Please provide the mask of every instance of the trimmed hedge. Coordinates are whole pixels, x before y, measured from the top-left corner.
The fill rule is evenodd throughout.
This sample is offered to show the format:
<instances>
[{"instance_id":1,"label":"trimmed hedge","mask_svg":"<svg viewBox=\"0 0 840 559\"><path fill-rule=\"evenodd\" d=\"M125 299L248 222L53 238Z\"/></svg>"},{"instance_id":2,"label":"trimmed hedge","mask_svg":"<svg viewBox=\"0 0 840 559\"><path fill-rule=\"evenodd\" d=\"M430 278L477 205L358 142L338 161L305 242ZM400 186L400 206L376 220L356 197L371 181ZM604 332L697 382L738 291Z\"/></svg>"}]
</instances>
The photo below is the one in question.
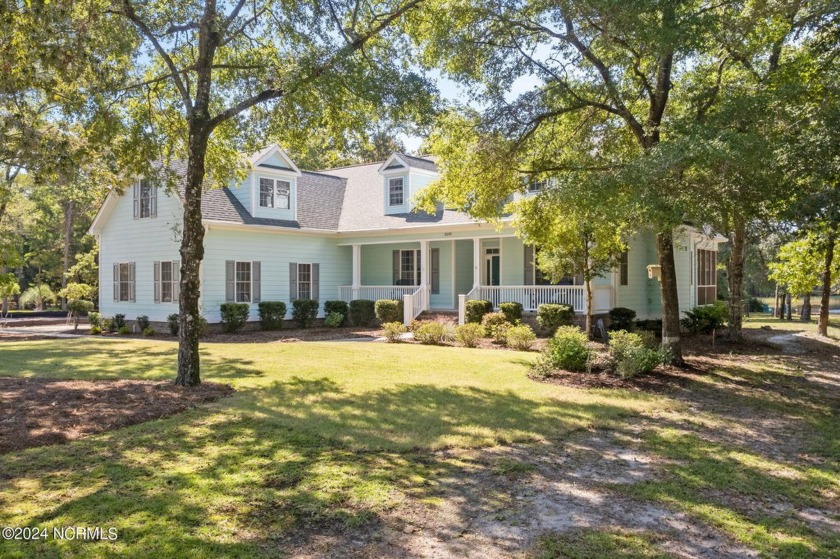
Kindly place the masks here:
<instances>
[{"instance_id":1,"label":"trimmed hedge","mask_svg":"<svg viewBox=\"0 0 840 559\"><path fill-rule=\"evenodd\" d=\"M538 306L537 313L537 321L541 328L545 330L548 335L553 336L557 329L563 326L568 326L572 324L574 317L574 309L572 305L566 304L543 304Z\"/></svg>"},{"instance_id":2,"label":"trimmed hedge","mask_svg":"<svg viewBox=\"0 0 840 559\"><path fill-rule=\"evenodd\" d=\"M258 304L258 311L261 325L261 329L266 331L282 329L283 321L287 311L287 307L285 302L277 301L263 301Z\"/></svg>"},{"instance_id":3,"label":"trimmed hedge","mask_svg":"<svg viewBox=\"0 0 840 559\"><path fill-rule=\"evenodd\" d=\"M518 302L503 302L499 304L499 309L505 316L508 322L515 325L522 319L523 305Z\"/></svg>"},{"instance_id":4,"label":"trimmed hedge","mask_svg":"<svg viewBox=\"0 0 840 559\"><path fill-rule=\"evenodd\" d=\"M145 315L141 315L136 318L136 322L138 327L141 331L144 331L150 327L150 322L149 317Z\"/></svg>"},{"instance_id":5,"label":"trimmed hedge","mask_svg":"<svg viewBox=\"0 0 840 559\"><path fill-rule=\"evenodd\" d=\"M634 327L634 323L637 313L632 309L621 307L617 307L609 310L610 324L610 330L621 330L632 331Z\"/></svg>"},{"instance_id":6,"label":"trimmed hedge","mask_svg":"<svg viewBox=\"0 0 840 559\"><path fill-rule=\"evenodd\" d=\"M716 301L713 305L697 306L685 312L686 316L681 322L684 328L693 334L702 333L708 334L725 325L728 321L729 310L727 304L721 301Z\"/></svg>"},{"instance_id":7,"label":"trimmed hedge","mask_svg":"<svg viewBox=\"0 0 840 559\"><path fill-rule=\"evenodd\" d=\"M397 322L402 322L404 317L404 312L403 301L399 300L381 299L376 301L375 306L375 312L376 316L382 323Z\"/></svg>"},{"instance_id":8,"label":"trimmed hedge","mask_svg":"<svg viewBox=\"0 0 840 559\"><path fill-rule=\"evenodd\" d=\"M465 322L470 323L481 323L484 315L493 312L493 306L492 302L485 300L468 300L465 304Z\"/></svg>"},{"instance_id":9,"label":"trimmed hedge","mask_svg":"<svg viewBox=\"0 0 840 559\"><path fill-rule=\"evenodd\" d=\"M247 321L249 314L249 305L245 303L223 303L220 305L221 325L222 332L227 333L235 333L241 330Z\"/></svg>"},{"instance_id":10,"label":"trimmed hedge","mask_svg":"<svg viewBox=\"0 0 840 559\"><path fill-rule=\"evenodd\" d=\"M355 326L361 326L366 327L371 325L375 317L375 303L373 300L361 299L352 300L349 305L349 315L352 322Z\"/></svg>"},{"instance_id":11,"label":"trimmed hedge","mask_svg":"<svg viewBox=\"0 0 840 559\"><path fill-rule=\"evenodd\" d=\"M324 302L324 308L325 316L328 316L332 314L338 314L342 315L343 319L339 326L343 324L350 315L349 305L344 300L329 300Z\"/></svg>"},{"instance_id":12,"label":"trimmed hedge","mask_svg":"<svg viewBox=\"0 0 840 559\"><path fill-rule=\"evenodd\" d=\"M300 328L306 328L312 326L315 322L317 316L319 304L317 300L309 299L297 299L292 302L293 306L292 316Z\"/></svg>"}]
</instances>

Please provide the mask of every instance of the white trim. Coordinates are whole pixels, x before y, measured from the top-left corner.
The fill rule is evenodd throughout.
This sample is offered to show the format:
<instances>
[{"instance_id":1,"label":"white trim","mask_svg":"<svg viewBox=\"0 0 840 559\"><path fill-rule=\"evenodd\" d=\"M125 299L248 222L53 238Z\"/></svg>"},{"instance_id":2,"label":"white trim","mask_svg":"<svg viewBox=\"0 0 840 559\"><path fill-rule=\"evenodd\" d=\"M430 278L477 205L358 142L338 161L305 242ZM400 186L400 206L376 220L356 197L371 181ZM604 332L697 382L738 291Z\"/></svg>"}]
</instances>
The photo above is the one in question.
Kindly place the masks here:
<instances>
[{"instance_id":1,"label":"white trim","mask_svg":"<svg viewBox=\"0 0 840 559\"><path fill-rule=\"evenodd\" d=\"M451 285L453 296L453 306L457 307L457 300L456 275L456 240L452 238L451 243Z\"/></svg>"},{"instance_id":2,"label":"white trim","mask_svg":"<svg viewBox=\"0 0 840 559\"><path fill-rule=\"evenodd\" d=\"M96 235L100 234L104 223L99 223L103 220L107 220L112 212L117 202L122 195L112 188L108 193L105 198L87 232L92 235Z\"/></svg>"},{"instance_id":3,"label":"white trim","mask_svg":"<svg viewBox=\"0 0 840 559\"><path fill-rule=\"evenodd\" d=\"M300 170L282 148L278 145L274 144L254 154L248 158L255 170L259 164L276 154L288 165L292 173L299 177L302 174ZM274 170L278 172L283 170Z\"/></svg>"},{"instance_id":4,"label":"white trim","mask_svg":"<svg viewBox=\"0 0 840 559\"><path fill-rule=\"evenodd\" d=\"M281 227L274 225L250 224L246 224L216 220L203 220L203 224L208 228L228 229L247 230L259 230L263 231L268 230L281 234L292 234L309 235L328 236L337 235L336 231L311 228L291 228ZM349 246L349 243L340 246Z\"/></svg>"}]
</instances>

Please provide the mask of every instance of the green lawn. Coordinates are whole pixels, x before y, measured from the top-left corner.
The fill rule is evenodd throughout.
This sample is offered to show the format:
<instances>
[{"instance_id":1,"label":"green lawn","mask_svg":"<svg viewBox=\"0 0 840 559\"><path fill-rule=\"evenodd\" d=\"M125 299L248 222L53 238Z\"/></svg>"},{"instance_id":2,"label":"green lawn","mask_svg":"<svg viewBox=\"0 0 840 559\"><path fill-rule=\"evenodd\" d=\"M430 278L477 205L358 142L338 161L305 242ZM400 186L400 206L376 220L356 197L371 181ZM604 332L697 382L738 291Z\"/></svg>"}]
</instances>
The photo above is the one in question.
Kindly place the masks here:
<instances>
[{"instance_id":1,"label":"green lawn","mask_svg":"<svg viewBox=\"0 0 840 559\"><path fill-rule=\"evenodd\" d=\"M229 383L238 390L234 396L184 414L86 438L72 443L0 455L0 526L116 526L121 537L115 542L50 541L46 543L0 542L0 557L272 557L282 553L287 540L337 524L352 533L410 501L434 505L443 497L443 481L474 467L462 458L473 448L529 441L549 441L560 448L577 431L599 429L626 438L627 444L662 461L661 476L629 487L603 483L603 489L686 513L768 557L840 557L840 536L815 530L792 512L799 509L833 510L840 495L840 430L837 393L816 388L803 381L803 369L815 364L758 356L727 365L725 354L716 356L724 364L686 384L684 393L664 397L634 390L578 389L530 381L525 375L534 353L408 345L327 343L207 344L203 345L204 379ZM0 375L57 378L174 378L175 344L158 340L78 339L3 343L0 347ZM546 536L532 552L538 557L658 557L657 536L616 528L611 531L584 531ZM751 444L777 435L758 431L757 418L771 418L790 426L803 450L794 457L769 455ZM526 477L535 471L530 463L498 462L494 474ZM763 505L781 499L792 508L791 514L769 515Z\"/></svg>"}]
</instances>

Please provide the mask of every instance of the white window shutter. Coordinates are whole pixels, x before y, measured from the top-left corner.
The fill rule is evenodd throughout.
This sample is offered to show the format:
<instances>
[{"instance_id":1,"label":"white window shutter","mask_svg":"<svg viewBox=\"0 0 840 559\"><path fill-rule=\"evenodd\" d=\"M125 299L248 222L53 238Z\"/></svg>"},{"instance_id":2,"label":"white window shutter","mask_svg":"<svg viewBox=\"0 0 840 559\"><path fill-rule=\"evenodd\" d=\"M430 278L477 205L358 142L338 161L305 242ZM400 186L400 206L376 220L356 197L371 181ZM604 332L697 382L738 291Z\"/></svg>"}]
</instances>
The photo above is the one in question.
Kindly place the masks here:
<instances>
[{"instance_id":1,"label":"white window shutter","mask_svg":"<svg viewBox=\"0 0 840 559\"><path fill-rule=\"evenodd\" d=\"M311 266L311 299L315 300L319 300L319 264L314 262Z\"/></svg>"},{"instance_id":2,"label":"white window shutter","mask_svg":"<svg viewBox=\"0 0 840 559\"><path fill-rule=\"evenodd\" d=\"M134 303L136 299L135 284L135 263L129 263L129 300Z\"/></svg>"},{"instance_id":3,"label":"white window shutter","mask_svg":"<svg viewBox=\"0 0 840 559\"><path fill-rule=\"evenodd\" d=\"M116 302L120 301L119 264L114 263L113 268L113 300Z\"/></svg>"},{"instance_id":4,"label":"white window shutter","mask_svg":"<svg viewBox=\"0 0 840 559\"><path fill-rule=\"evenodd\" d=\"M179 302L180 288L180 261L173 261L172 266L172 301L176 303Z\"/></svg>"},{"instance_id":5,"label":"white window shutter","mask_svg":"<svg viewBox=\"0 0 840 559\"><path fill-rule=\"evenodd\" d=\"M160 303L161 299L161 264L159 261L155 261L153 265L154 283L154 303Z\"/></svg>"},{"instance_id":6,"label":"white window shutter","mask_svg":"<svg viewBox=\"0 0 840 559\"><path fill-rule=\"evenodd\" d=\"M261 300L261 261L253 261L252 264L252 303L259 303Z\"/></svg>"}]
</instances>

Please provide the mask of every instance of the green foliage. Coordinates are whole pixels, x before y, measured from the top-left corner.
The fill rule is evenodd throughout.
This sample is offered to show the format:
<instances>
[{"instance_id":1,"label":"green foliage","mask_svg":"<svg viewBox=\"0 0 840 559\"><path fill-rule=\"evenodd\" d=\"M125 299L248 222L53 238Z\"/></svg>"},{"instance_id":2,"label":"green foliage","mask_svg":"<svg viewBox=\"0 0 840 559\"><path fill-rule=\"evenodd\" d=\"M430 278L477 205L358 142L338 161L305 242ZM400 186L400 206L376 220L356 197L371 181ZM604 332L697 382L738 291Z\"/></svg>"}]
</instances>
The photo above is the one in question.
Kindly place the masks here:
<instances>
[{"instance_id":1,"label":"green foliage","mask_svg":"<svg viewBox=\"0 0 840 559\"><path fill-rule=\"evenodd\" d=\"M324 302L324 311L327 316L334 313L342 315L344 322L350 315L350 311L348 303L342 300L329 300ZM339 326L344 325L343 321Z\"/></svg>"},{"instance_id":2,"label":"green foliage","mask_svg":"<svg viewBox=\"0 0 840 559\"><path fill-rule=\"evenodd\" d=\"M88 312L88 320L89 324L93 327L101 327L101 314L97 312Z\"/></svg>"},{"instance_id":3,"label":"green foliage","mask_svg":"<svg viewBox=\"0 0 840 559\"><path fill-rule=\"evenodd\" d=\"M414 330L414 338L422 344L429 345L438 345L450 338L445 324L434 321L422 321Z\"/></svg>"},{"instance_id":4,"label":"green foliage","mask_svg":"<svg viewBox=\"0 0 840 559\"><path fill-rule=\"evenodd\" d=\"M319 304L317 300L307 299L297 299L292 302L293 307L292 316L295 321L300 328L307 328L313 326L317 316Z\"/></svg>"},{"instance_id":5,"label":"green foliage","mask_svg":"<svg viewBox=\"0 0 840 559\"><path fill-rule=\"evenodd\" d=\"M510 324L516 324L522 319L523 307L521 303L517 302L503 302L499 304L499 311L503 313Z\"/></svg>"},{"instance_id":6,"label":"green foliage","mask_svg":"<svg viewBox=\"0 0 840 559\"><path fill-rule=\"evenodd\" d=\"M475 347L478 345L478 341L485 335L485 328L480 324L472 322L468 322L455 328L455 340L461 345L465 347Z\"/></svg>"},{"instance_id":7,"label":"green foliage","mask_svg":"<svg viewBox=\"0 0 840 559\"><path fill-rule=\"evenodd\" d=\"M92 325L89 331L90 336L91 335L101 335L103 331L102 330L99 326L93 325Z\"/></svg>"},{"instance_id":8,"label":"green foliage","mask_svg":"<svg viewBox=\"0 0 840 559\"><path fill-rule=\"evenodd\" d=\"M338 312L331 312L325 317L324 324L325 326L333 328L338 328L343 324L345 320L345 316Z\"/></svg>"},{"instance_id":9,"label":"green foliage","mask_svg":"<svg viewBox=\"0 0 840 559\"><path fill-rule=\"evenodd\" d=\"M686 316L681 322L685 329L694 334L708 334L726 325L728 318L728 307L724 302L716 301L713 305L698 306L685 312Z\"/></svg>"},{"instance_id":10,"label":"green foliage","mask_svg":"<svg viewBox=\"0 0 840 559\"><path fill-rule=\"evenodd\" d=\"M748 301L748 310L753 313L759 313L764 311L764 303L759 299L755 297L750 297Z\"/></svg>"},{"instance_id":11,"label":"green foliage","mask_svg":"<svg viewBox=\"0 0 840 559\"><path fill-rule=\"evenodd\" d=\"M533 331L530 326L522 324L521 325L513 326L508 329L506 333L506 342L507 346L518 350L530 350L536 338L536 335Z\"/></svg>"},{"instance_id":12,"label":"green foliage","mask_svg":"<svg viewBox=\"0 0 840 559\"><path fill-rule=\"evenodd\" d=\"M537 321L540 327L550 336L554 335L558 328L572 324L575 315L574 309L571 305L563 304L543 304L538 306L537 313Z\"/></svg>"},{"instance_id":13,"label":"green foliage","mask_svg":"<svg viewBox=\"0 0 840 559\"><path fill-rule=\"evenodd\" d=\"M0 299L5 299L13 297L20 294L20 288L16 276L12 273L6 273L4 274L0 274Z\"/></svg>"},{"instance_id":14,"label":"green foliage","mask_svg":"<svg viewBox=\"0 0 840 559\"><path fill-rule=\"evenodd\" d=\"M547 353L539 355L535 361L532 364L529 370L529 376L539 380L544 380L554 375L556 368L552 360Z\"/></svg>"},{"instance_id":15,"label":"green foliage","mask_svg":"<svg viewBox=\"0 0 840 559\"><path fill-rule=\"evenodd\" d=\"M470 323L482 323L483 316L494 311L492 302L485 300L467 300L465 303L465 322Z\"/></svg>"},{"instance_id":16,"label":"green foliage","mask_svg":"<svg viewBox=\"0 0 840 559\"><path fill-rule=\"evenodd\" d=\"M350 318L354 325L358 326L367 327L371 325L375 317L375 302L371 300L359 299L350 302L349 306Z\"/></svg>"},{"instance_id":17,"label":"green foliage","mask_svg":"<svg viewBox=\"0 0 840 559\"><path fill-rule=\"evenodd\" d=\"M58 295L69 300L81 299L88 300L92 299L96 294L96 287L87 284L77 283L68 283L66 287L60 291Z\"/></svg>"},{"instance_id":18,"label":"green foliage","mask_svg":"<svg viewBox=\"0 0 840 559\"><path fill-rule=\"evenodd\" d=\"M570 371L585 371L592 358L592 353L587 346L587 336L578 328L574 326L559 326L548 345L547 355L553 366Z\"/></svg>"},{"instance_id":19,"label":"green foliage","mask_svg":"<svg viewBox=\"0 0 840 559\"><path fill-rule=\"evenodd\" d=\"M610 323L610 330L621 330L632 331L637 313L632 309L621 307L615 307L609 311Z\"/></svg>"},{"instance_id":20,"label":"green foliage","mask_svg":"<svg viewBox=\"0 0 840 559\"><path fill-rule=\"evenodd\" d=\"M650 339L646 340L642 335L621 330L611 333L609 343L609 350L610 358L614 371L623 378L630 378L653 371L663 360L662 353L650 346Z\"/></svg>"},{"instance_id":21,"label":"green foliage","mask_svg":"<svg viewBox=\"0 0 840 559\"><path fill-rule=\"evenodd\" d=\"M141 315L136 318L136 322L138 327L141 331L144 331L150 327L150 322L149 317L145 315Z\"/></svg>"},{"instance_id":22,"label":"green foliage","mask_svg":"<svg viewBox=\"0 0 840 559\"><path fill-rule=\"evenodd\" d=\"M768 278L783 286L793 294L798 295L809 293L820 283L825 255L825 247L816 235L811 234L781 246L776 256L776 260L769 264L770 273ZM840 258L836 258L835 262L840 272Z\"/></svg>"},{"instance_id":23,"label":"green foliage","mask_svg":"<svg viewBox=\"0 0 840 559\"><path fill-rule=\"evenodd\" d=\"M246 303L222 303L220 306L221 328L223 333L235 333L240 331L246 323L249 315L250 305Z\"/></svg>"},{"instance_id":24,"label":"green foliage","mask_svg":"<svg viewBox=\"0 0 840 559\"><path fill-rule=\"evenodd\" d=\"M263 301L258 304L258 309L261 329L268 331L281 329L283 325L283 321L287 311L286 302L276 301Z\"/></svg>"},{"instance_id":25,"label":"green foliage","mask_svg":"<svg viewBox=\"0 0 840 559\"><path fill-rule=\"evenodd\" d=\"M401 322L387 322L382 325L385 337L387 338L388 342L395 343L401 341L400 336L408 331L407 327Z\"/></svg>"},{"instance_id":26,"label":"green foliage","mask_svg":"<svg viewBox=\"0 0 840 559\"><path fill-rule=\"evenodd\" d=\"M88 314L93 310L94 306L92 302L83 300L72 300L68 302L68 309L75 317L82 316Z\"/></svg>"},{"instance_id":27,"label":"green foliage","mask_svg":"<svg viewBox=\"0 0 840 559\"><path fill-rule=\"evenodd\" d=\"M104 332L111 333L116 331L116 328L113 317L101 317L100 320L101 330Z\"/></svg>"},{"instance_id":28,"label":"green foliage","mask_svg":"<svg viewBox=\"0 0 840 559\"><path fill-rule=\"evenodd\" d=\"M113 318L113 326L116 330L126 326L125 314L115 314Z\"/></svg>"},{"instance_id":29,"label":"green foliage","mask_svg":"<svg viewBox=\"0 0 840 559\"><path fill-rule=\"evenodd\" d=\"M507 320L506 315L502 312L490 312L492 313L485 314L482 319L482 324L488 336L492 337L495 343L504 344L506 340L506 334L511 325Z\"/></svg>"},{"instance_id":30,"label":"green foliage","mask_svg":"<svg viewBox=\"0 0 840 559\"><path fill-rule=\"evenodd\" d=\"M403 320L403 301L397 300L382 299L375 302L375 312L376 316L382 323L391 322L398 322Z\"/></svg>"},{"instance_id":31,"label":"green foliage","mask_svg":"<svg viewBox=\"0 0 840 559\"><path fill-rule=\"evenodd\" d=\"M131 330L127 325L126 327L125 325L118 328L117 333L120 335L127 335L131 334Z\"/></svg>"},{"instance_id":32,"label":"green foliage","mask_svg":"<svg viewBox=\"0 0 840 559\"><path fill-rule=\"evenodd\" d=\"M148 327L143 328L142 332L144 336L149 337L153 337L156 333L155 329L150 326L146 326Z\"/></svg>"},{"instance_id":33,"label":"green foliage","mask_svg":"<svg viewBox=\"0 0 840 559\"><path fill-rule=\"evenodd\" d=\"M38 284L30 287L23 292L19 298L19 303L21 307L33 307L37 310L43 310L46 304L54 303L57 297L50 287L45 284Z\"/></svg>"},{"instance_id":34,"label":"green foliage","mask_svg":"<svg viewBox=\"0 0 840 559\"><path fill-rule=\"evenodd\" d=\"M174 313L167 316L167 324L170 335L177 337L179 334L180 325L179 322L179 315L176 313Z\"/></svg>"}]
</instances>

